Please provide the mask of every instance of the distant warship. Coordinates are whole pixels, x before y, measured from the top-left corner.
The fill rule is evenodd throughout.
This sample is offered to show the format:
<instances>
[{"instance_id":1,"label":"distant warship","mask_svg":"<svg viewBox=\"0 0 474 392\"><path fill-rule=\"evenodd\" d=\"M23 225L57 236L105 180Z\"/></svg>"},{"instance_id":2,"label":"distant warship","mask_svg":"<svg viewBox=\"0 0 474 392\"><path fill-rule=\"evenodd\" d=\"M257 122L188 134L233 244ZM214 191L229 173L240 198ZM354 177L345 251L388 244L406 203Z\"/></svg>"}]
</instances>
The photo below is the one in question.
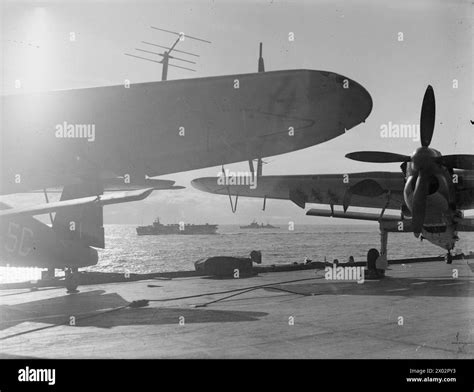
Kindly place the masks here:
<instances>
[{"instance_id":1,"label":"distant warship","mask_svg":"<svg viewBox=\"0 0 474 392\"><path fill-rule=\"evenodd\" d=\"M199 225L189 224L182 225L176 224L169 224L167 225L161 224L159 218L156 218L152 225L146 226L140 226L136 228L137 234L140 235L157 235L180 234L216 234L218 225L210 224Z\"/></svg>"},{"instance_id":2,"label":"distant warship","mask_svg":"<svg viewBox=\"0 0 474 392\"><path fill-rule=\"evenodd\" d=\"M267 223L266 225L263 225L263 223L259 224L254 220L250 225L246 226L240 226L241 229L279 229L279 227L274 226Z\"/></svg>"}]
</instances>

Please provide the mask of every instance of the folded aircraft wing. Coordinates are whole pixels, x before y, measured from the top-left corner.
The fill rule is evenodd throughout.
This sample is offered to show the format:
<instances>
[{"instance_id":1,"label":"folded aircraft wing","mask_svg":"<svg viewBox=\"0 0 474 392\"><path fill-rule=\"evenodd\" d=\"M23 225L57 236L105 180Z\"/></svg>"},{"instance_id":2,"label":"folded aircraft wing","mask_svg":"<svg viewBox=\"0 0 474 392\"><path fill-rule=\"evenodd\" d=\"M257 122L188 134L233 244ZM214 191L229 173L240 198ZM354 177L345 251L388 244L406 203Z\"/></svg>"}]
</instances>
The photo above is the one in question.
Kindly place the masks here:
<instances>
[{"instance_id":1,"label":"folded aircraft wing","mask_svg":"<svg viewBox=\"0 0 474 392\"><path fill-rule=\"evenodd\" d=\"M388 214L384 214L367 212L334 211L323 209L311 209L305 214L310 216L331 217L347 219L363 220L374 221L400 221L401 219L399 215Z\"/></svg>"},{"instance_id":2,"label":"folded aircraft wing","mask_svg":"<svg viewBox=\"0 0 474 392\"><path fill-rule=\"evenodd\" d=\"M130 176L118 176L113 173L104 173L101 177L101 182L105 192L118 192L125 191L142 190L152 188L155 190L176 190L183 189L186 187L175 185L175 181L169 180L150 178L143 176L136 175ZM80 178L72 176L66 177L57 177L51 176L50 179L52 184L62 184L61 186L57 186L37 188L25 189L24 193L39 193L43 194L45 189L46 188L48 193L62 193L63 186L76 183L81 182Z\"/></svg>"},{"instance_id":3,"label":"folded aircraft wing","mask_svg":"<svg viewBox=\"0 0 474 392\"><path fill-rule=\"evenodd\" d=\"M192 185L199 190L216 194L275 199L291 200L300 207L304 208L306 203L313 203L333 205L341 205L346 209L351 206L373 208L401 209L403 203L404 175L400 172L364 172L358 173L311 175L258 176L253 184L250 177L209 177L192 180Z\"/></svg>"},{"instance_id":4,"label":"folded aircraft wing","mask_svg":"<svg viewBox=\"0 0 474 392\"><path fill-rule=\"evenodd\" d=\"M105 195L93 196L40 204L31 207L3 209L0 213L0 218L18 216L32 216L61 211L73 207L89 205L94 204L100 206L122 203L141 200L146 198L153 192L153 188L123 192L118 192Z\"/></svg>"},{"instance_id":5,"label":"folded aircraft wing","mask_svg":"<svg viewBox=\"0 0 474 392\"><path fill-rule=\"evenodd\" d=\"M366 120L372 109L372 99L363 86L345 76L325 71L299 70L278 71L134 84L127 88L122 85L47 92L34 94L18 94L0 97L2 112L2 141L0 194L11 194L78 183L77 179L95 179L101 170L133 178L145 178L277 155L316 145L339 136Z\"/></svg>"},{"instance_id":6,"label":"folded aircraft wing","mask_svg":"<svg viewBox=\"0 0 474 392\"><path fill-rule=\"evenodd\" d=\"M104 190L107 192L128 191L137 190L148 188L153 188L153 190L176 190L183 189L186 187L175 185L175 181L171 180L167 180L150 178L141 178L138 176L128 177L120 176L116 177L107 178L103 180Z\"/></svg>"},{"instance_id":7,"label":"folded aircraft wing","mask_svg":"<svg viewBox=\"0 0 474 392\"><path fill-rule=\"evenodd\" d=\"M306 215L310 216L329 217L344 219L364 220L369 221L375 221L379 223L381 230L388 232L413 232L413 227L412 220L392 213L387 213L383 210L379 212L345 211L314 208L307 211Z\"/></svg>"}]
</instances>

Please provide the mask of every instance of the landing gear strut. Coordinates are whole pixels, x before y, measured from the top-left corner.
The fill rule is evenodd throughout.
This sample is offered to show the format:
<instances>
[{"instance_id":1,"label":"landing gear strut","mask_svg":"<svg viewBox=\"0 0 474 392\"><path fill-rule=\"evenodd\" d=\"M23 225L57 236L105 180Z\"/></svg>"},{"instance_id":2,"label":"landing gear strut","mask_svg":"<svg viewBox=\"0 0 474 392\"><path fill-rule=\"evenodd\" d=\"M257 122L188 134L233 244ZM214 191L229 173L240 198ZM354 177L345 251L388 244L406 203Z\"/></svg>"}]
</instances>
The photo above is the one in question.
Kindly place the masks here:
<instances>
[{"instance_id":1,"label":"landing gear strut","mask_svg":"<svg viewBox=\"0 0 474 392\"><path fill-rule=\"evenodd\" d=\"M66 268L65 271L65 285L67 289L67 293L69 294L78 293L77 286L78 288L79 282L79 276L78 269L76 268Z\"/></svg>"},{"instance_id":2,"label":"landing gear strut","mask_svg":"<svg viewBox=\"0 0 474 392\"><path fill-rule=\"evenodd\" d=\"M380 231L381 245L380 254L383 255L387 256L388 235L388 231L384 230L381 227Z\"/></svg>"},{"instance_id":3,"label":"landing gear strut","mask_svg":"<svg viewBox=\"0 0 474 392\"><path fill-rule=\"evenodd\" d=\"M372 248L368 251L367 258L367 269L368 269L366 277L368 279L377 279L385 277L385 270L387 266L387 259L388 231L386 230L380 224L380 241L381 239L380 253L376 248Z\"/></svg>"}]
</instances>

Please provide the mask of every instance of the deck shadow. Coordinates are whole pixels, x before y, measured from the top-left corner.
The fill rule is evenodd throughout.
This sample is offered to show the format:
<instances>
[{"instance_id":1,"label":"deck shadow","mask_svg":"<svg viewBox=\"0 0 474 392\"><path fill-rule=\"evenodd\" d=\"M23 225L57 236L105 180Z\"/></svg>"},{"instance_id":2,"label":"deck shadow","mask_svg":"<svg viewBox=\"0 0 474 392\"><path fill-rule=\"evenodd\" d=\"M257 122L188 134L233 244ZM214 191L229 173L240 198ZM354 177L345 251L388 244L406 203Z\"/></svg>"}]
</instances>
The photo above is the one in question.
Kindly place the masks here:
<instances>
[{"instance_id":1,"label":"deck shadow","mask_svg":"<svg viewBox=\"0 0 474 392\"><path fill-rule=\"evenodd\" d=\"M241 322L256 321L268 314L263 312L218 310L177 307L155 307L151 306L139 308L130 308L126 306L130 303L116 293L107 293L101 289L77 294L51 298L14 305L0 305L0 331L25 322L34 322L55 325L70 325L70 317L75 316L75 327L95 326L101 328L111 328L116 326L139 325L159 325L174 324L178 326L180 321L185 324L222 322Z\"/></svg>"}]
</instances>

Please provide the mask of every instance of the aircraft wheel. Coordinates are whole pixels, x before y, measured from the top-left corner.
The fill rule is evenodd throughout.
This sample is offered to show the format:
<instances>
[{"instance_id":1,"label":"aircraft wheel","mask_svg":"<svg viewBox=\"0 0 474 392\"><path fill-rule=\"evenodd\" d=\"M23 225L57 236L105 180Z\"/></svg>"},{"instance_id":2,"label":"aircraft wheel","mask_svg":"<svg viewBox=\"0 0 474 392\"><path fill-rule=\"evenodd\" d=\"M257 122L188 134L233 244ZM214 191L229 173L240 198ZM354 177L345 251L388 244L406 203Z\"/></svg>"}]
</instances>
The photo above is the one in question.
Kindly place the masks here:
<instances>
[{"instance_id":1,"label":"aircraft wheel","mask_svg":"<svg viewBox=\"0 0 474 392\"><path fill-rule=\"evenodd\" d=\"M368 251L367 258L367 269L370 271L375 271L376 269L376 261L380 254L378 250L374 248L372 248Z\"/></svg>"},{"instance_id":2,"label":"aircraft wheel","mask_svg":"<svg viewBox=\"0 0 474 392\"><path fill-rule=\"evenodd\" d=\"M448 264L452 264L453 258L453 257L450 252L448 252L446 258L446 263Z\"/></svg>"},{"instance_id":3,"label":"aircraft wheel","mask_svg":"<svg viewBox=\"0 0 474 392\"><path fill-rule=\"evenodd\" d=\"M71 269L66 269L65 274L66 272L65 279L65 284L67 291L68 294L71 294L79 292L77 288L79 284L79 278L77 270L75 272Z\"/></svg>"}]
</instances>

